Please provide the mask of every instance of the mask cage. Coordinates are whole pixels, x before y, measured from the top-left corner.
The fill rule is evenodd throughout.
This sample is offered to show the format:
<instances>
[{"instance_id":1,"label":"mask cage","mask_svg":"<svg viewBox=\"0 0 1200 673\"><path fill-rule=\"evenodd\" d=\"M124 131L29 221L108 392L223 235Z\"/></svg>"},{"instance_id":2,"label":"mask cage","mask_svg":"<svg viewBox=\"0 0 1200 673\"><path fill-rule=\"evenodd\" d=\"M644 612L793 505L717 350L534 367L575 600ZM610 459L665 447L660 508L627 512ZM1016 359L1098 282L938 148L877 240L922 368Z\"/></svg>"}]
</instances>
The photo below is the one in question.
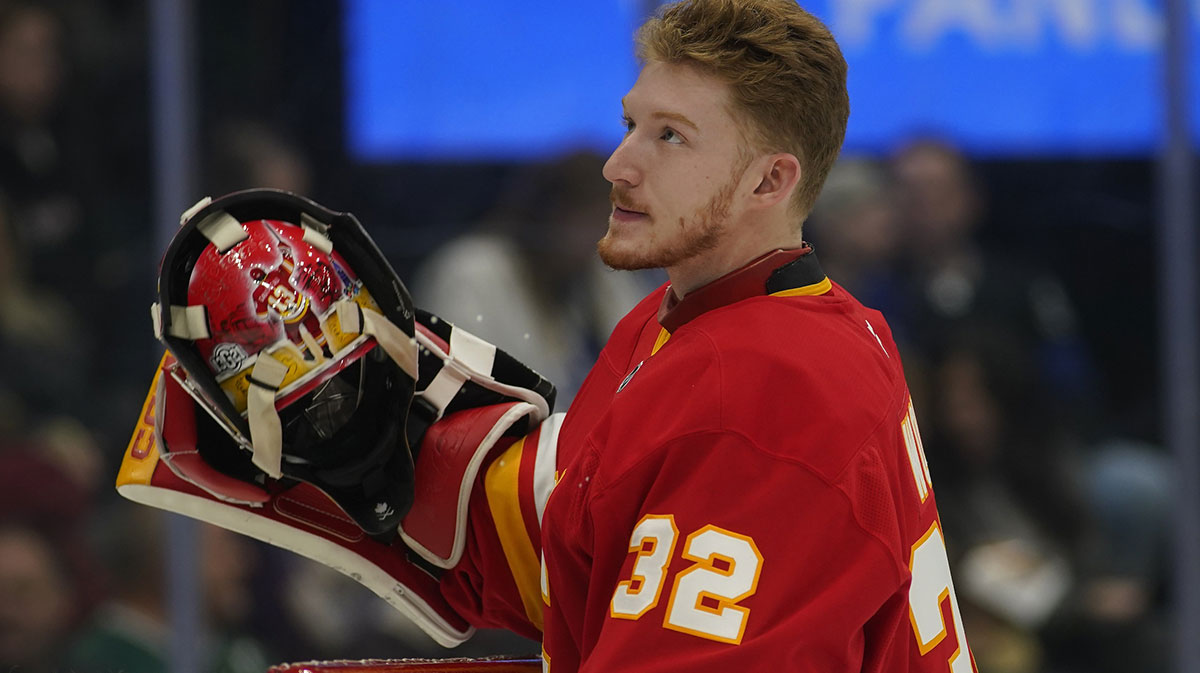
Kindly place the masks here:
<instances>
[{"instance_id":1,"label":"mask cage","mask_svg":"<svg viewBox=\"0 0 1200 673\"><path fill-rule=\"evenodd\" d=\"M251 189L223 196L188 214L165 252L160 266L158 316L160 323L160 338L176 359L186 376L177 371L171 373L244 448L250 448L250 424L225 393L190 339L172 335L172 306L186 306L192 272L202 252L212 243L198 227L210 216L223 210L238 221L275 220L297 224L309 219L320 227L375 301L384 316L410 338L414 338L414 309L411 297L389 263L352 214L335 212L296 194L274 189ZM292 385L292 395L282 394L276 399L276 406L286 406L297 396ZM371 344L365 344L353 353L360 356Z\"/></svg>"}]
</instances>

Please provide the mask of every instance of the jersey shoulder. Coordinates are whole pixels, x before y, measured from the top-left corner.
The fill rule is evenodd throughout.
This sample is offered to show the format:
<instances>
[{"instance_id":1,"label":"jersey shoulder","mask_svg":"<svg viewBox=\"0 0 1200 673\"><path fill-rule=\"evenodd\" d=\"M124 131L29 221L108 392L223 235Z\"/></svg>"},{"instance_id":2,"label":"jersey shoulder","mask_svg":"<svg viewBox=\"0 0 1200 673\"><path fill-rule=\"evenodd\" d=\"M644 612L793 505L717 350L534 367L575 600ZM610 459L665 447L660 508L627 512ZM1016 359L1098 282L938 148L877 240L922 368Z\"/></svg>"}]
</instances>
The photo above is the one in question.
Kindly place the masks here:
<instances>
[{"instance_id":1,"label":"jersey shoulder","mask_svg":"<svg viewBox=\"0 0 1200 673\"><path fill-rule=\"evenodd\" d=\"M655 292L621 322L607 348L609 383L580 397L602 396L590 427L589 440L608 455L626 445L634 456L692 433L713 431L740 434L778 459L801 463L831 479L849 462L852 452L887 418L899 419L906 392L898 357L882 318L836 287L831 294L815 297L755 297L713 310L678 328L653 354L644 347L665 287Z\"/></svg>"},{"instance_id":2,"label":"jersey shoulder","mask_svg":"<svg viewBox=\"0 0 1200 673\"><path fill-rule=\"evenodd\" d=\"M681 329L662 351L664 370L676 370L669 375L694 383L688 401L712 397L708 411L699 405L702 414L719 414L721 428L746 435L756 444L784 459L798 461L830 478L840 472L860 445L867 441L886 420L899 420L907 393L897 351L881 315L865 308L837 287L830 295L815 297L756 297L707 313Z\"/></svg>"}]
</instances>

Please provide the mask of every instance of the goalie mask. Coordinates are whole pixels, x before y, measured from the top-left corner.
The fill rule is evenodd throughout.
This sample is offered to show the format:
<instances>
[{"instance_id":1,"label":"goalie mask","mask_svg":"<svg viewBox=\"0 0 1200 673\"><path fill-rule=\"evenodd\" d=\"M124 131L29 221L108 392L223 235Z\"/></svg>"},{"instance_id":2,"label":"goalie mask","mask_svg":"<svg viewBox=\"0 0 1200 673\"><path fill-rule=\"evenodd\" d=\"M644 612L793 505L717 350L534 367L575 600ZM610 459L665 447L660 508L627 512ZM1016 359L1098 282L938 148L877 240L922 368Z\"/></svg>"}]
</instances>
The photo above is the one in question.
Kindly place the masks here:
<instances>
[{"instance_id":1,"label":"goalie mask","mask_svg":"<svg viewBox=\"0 0 1200 673\"><path fill-rule=\"evenodd\" d=\"M230 470L265 484L261 474L246 465L246 455L257 469L274 479L291 478L313 483L329 495L370 534L391 532L411 504L413 464L404 428L418 376L413 301L400 280L353 215L331 211L286 191L255 189L206 200L189 210L161 262L158 301L152 309L156 333L178 362L170 372L224 432L201 443L210 463L236 465Z\"/></svg>"}]
</instances>

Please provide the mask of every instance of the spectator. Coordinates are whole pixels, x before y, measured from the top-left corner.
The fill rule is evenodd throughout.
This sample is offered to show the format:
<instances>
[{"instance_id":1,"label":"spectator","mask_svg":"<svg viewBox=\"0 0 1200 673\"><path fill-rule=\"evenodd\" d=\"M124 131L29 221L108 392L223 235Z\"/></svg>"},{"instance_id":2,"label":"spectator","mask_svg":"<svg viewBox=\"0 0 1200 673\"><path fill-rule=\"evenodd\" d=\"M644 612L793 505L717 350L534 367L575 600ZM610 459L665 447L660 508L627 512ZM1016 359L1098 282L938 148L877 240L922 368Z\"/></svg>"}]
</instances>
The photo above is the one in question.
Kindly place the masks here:
<instances>
[{"instance_id":1,"label":"spectator","mask_svg":"<svg viewBox=\"0 0 1200 673\"><path fill-rule=\"evenodd\" d=\"M1070 651L1079 670L1091 673L1122 673L1133 670L1157 673L1169 671L1168 612L1163 590L1167 587L1168 554L1174 492L1171 462L1161 447L1121 437L1110 437L1088 448L1079 467L1086 501L1095 521L1097 533L1081 567L1088 579L1080 590L1077 622L1061 635L1062 647Z\"/></svg>"},{"instance_id":2,"label":"spectator","mask_svg":"<svg viewBox=\"0 0 1200 673\"><path fill-rule=\"evenodd\" d=\"M110 511L102 524L101 544L114 591L70 647L69 662L80 673L167 673L169 667L169 628L165 592L165 513L124 502ZM255 561L252 541L226 530L202 524L200 531L201 594L205 619L202 633L195 634L202 670L208 673L263 673L269 660L248 622L253 592L248 580Z\"/></svg>"},{"instance_id":3,"label":"spectator","mask_svg":"<svg viewBox=\"0 0 1200 673\"><path fill-rule=\"evenodd\" d=\"M44 458L45 452L39 447L15 445L7 442L0 446L0 670L19 670L23 673L49 673L59 668L64 647L76 627L86 618L99 597L100 588L84 533L84 524L92 503L88 492L53 461Z\"/></svg>"},{"instance_id":4,"label":"spectator","mask_svg":"<svg viewBox=\"0 0 1200 673\"><path fill-rule=\"evenodd\" d=\"M51 673L58 670L62 646L70 630L74 599L68 570L58 555L54 543L44 534L26 525L8 523L0 525L0 669L25 673Z\"/></svg>"},{"instance_id":5,"label":"spectator","mask_svg":"<svg viewBox=\"0 0 1200 673\"><path fill-rule=\"evenodd\" d=\"M1035 673L1047 653L1045 639L1056 618L1070 612L1070 597L1079 585L1078 566L1090 532L1081 494L1070 474L1054 415L1044 397L1047 390L1037 385L1034 364L1009 333L992 330L961 329L949 337L929 370L929 397L921 428L936 490L951 562L957 577L958 595L980 670Z\"/></svg>"},{"instance_id":6,"label":"spectator","mask_svg":"<svg viewBox=\"0 0 1200 673\"><path fill-rule=\"evenodd\" d=\"M30 430L41 418L71 412L84 386L84 355L70 307L56 295L32 284L25 270L11 228L11 217L0 198L0 364L0 396L8 397L7 412L3 414L8 420L0 425L8 428L9 437Z\"/></svg>"},{"instance_id":7,"label":"spectator","mask_svg":"<svg viewBox=\"0 0 1200 673\"><path fill-rule=\"evenodd\" d=\"M0 5L0 203L3 209L3 241L10 253L8 281L17 276L21 292L8 291L0 311L5 323L4 345L11 345L15 326L37 335L34 349L8 349L0 387L0 413L17 419L23 433L47 418L86 428L107 456L117 455L129 429L128 415L146 392L143 378L153 365L149 332L130 333L130 324L145 324L146 289L152 267L145 215L146 177L137 162L145 158L143 106L128 104L139 99L123 74L141 70L119 59L140 50L127 21L124 34L118 33L118 14L133 14L111 4L73 1L4 0ZM11 392L13 387L39 390Z\"/></svg>"},{"instance_id":8,"label":"spectator","mask_svg":"<svg viewBox=\"0 0 1200 673\"><path fill-rule=\"evenodd\" d=\"M1002 257L980 245L979 237L986 213L986 200L966 157L951 145L931 140L917 140L902 148L891 160L891 170L897 185L906 253L906 296L903 310L897 315L898 331L910 337L906 357L926 360L946 347L945 336L964 326L999 329L1012 336L1034 358L1038 382L1055 393L1050 400L1073 419L1078 419L1089 403L1091 372L1083 342L1077 332L1075 311L1062 284L1046 270L1028 268L1009 257Z\"/></svg>"},{"instance_id":9,"label":"spectator","mask_svg":"<svg viewBox=\"0 0 1200 673\"><path fill-rule=\"evenodd\" d=\"M204 191L214 197L234 191L260 187L280 189L311 197L312 167L300 148L268 125L247 119L231 119L218 124L213 134L211 158Z\"/></svg>"},{"instance_id":10,"label":"spectator","mask_svg":"<svg viewBox=\"0 0 1200 673\"><path fill-rule=\"evenodd\" d=\"M12 2L0 6L0 193L5 197L12 220L12 234L21 258L27 260L27 270L35 283L66 297L80 298L88 284L80 282L80 276L88 277L90 272L81 206L70 185L68 160L62 137L62 96L66 74L64 27L59 17L47 8L36 3Z\"/></svg>"},{"instance_id":11,"label":"spectator","mask_svg":"<svg viewBox=\"0 0 1200 673\"><path fill-rule=\"evenodd\" d=\"M77 204L67 191L63 161L53 122L62 82L61 25L51 11L33 4L16 3L0 5L0 365L0 415L9 437L33 432L40 423L73 414L81 407L87 380L87 359L76 320L77 308L64 292L88 286L80 278L73 250L82 231Z\"/></svg>"}]
</instances>

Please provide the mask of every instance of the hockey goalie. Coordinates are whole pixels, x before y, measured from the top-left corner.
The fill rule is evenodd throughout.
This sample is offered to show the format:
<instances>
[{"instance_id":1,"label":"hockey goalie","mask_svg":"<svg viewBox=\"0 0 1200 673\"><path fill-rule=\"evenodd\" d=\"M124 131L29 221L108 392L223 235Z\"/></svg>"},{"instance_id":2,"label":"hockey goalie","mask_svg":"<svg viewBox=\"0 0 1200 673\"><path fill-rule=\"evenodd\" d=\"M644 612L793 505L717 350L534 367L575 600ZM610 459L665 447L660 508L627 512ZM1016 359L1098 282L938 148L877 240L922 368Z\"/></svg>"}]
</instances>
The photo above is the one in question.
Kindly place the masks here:
<instances>
[{"instance_id":1,"label":"hockey goalie","mask_svg":"<svg viewBox=\"0 0 1200 673\"><path fill-rule=\"evenodd\" d=\"M162 262L153 327L168 351L119 475L119 490L131 499L198 518L279 545L338 569L369 587L443 645L454 646L482 626L502 627L542 642L541 667L556 673L786 671L833 673L976 673L957 601L934 491L900 354L885 318L826 276L802 228L844 141L849 109L845 59L827 26L792 0L685 0L663 8L636 33L640 75L622 101L625 134L603 168L613 204L597 253L613 269L664 268L668 279L620 319L564 417L553 414L552 384L501 350L419 309L357 220L294 195L257 189L202 202L188 211Z\"/></svg>"},{"instance_id":2,"label":"hockey goalie","mask_svg":"<svg viewBox=\"0 0 1200 673\"><path fill-rule=\"evenodd\" d=\"M518 590L513 568L539 570L531 549L506 546L495 531L522 526L526 546L538 534L534 508L542 505L553 483L554 439L560 416L550 416L555 396L552 384L496 347L416 307L400 279L353 216L328 210L295 194L271 190L250 190L200 202L186 213L161 263L157 302L152 307L153 328L166 349L119 473L117 490L130 500L193 517L285 548L339 570L370 588L444 646L452 647L472 636L473 625L508 626L537 639L538 605ZM438 662L379 663L375 670L527 670L537 662ZM481 594L480 582L509 589Z\"/></svg>"},{"instance_id":3,"label":"hockey goalie","mask_svg":"<svg viewBox=\"0 0 1200 673\"><path fill-rule=\"evenodd\" d=\"M373 590L442 645L453 648L479 627L501 627L542 642L541 662L375 662L354 673L538 669L561 673L774 670L892 673L973 672L915 415L894 342L881 315L864 307L824 275L810 246L776 249L680 298L664 284L619 322L566 416L553 414L554 386L495 346L419 309L356 219L288 193L253 189L202 202L187 212L163 258L152 324L167 350L119 474L118 490L129 499L203 520L278 545L343 572Z\"/></svg>"}]
</instances>

